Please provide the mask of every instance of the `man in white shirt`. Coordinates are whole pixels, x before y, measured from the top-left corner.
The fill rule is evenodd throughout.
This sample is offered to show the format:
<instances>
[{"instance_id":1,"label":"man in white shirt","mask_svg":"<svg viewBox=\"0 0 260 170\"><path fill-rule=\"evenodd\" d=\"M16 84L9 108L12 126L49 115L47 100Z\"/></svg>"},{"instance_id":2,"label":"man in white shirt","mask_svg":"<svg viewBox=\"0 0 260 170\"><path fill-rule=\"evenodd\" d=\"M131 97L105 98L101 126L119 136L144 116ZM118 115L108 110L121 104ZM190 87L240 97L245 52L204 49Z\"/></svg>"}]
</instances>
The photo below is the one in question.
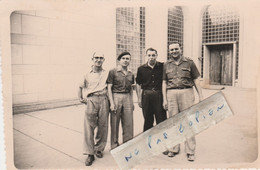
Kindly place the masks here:
<instances>
[{"instance_id":1,"label":"man in white shirt","mask_svg":"<svg viewBox=\"0 0 260 170\"><path fill-rule=\"evenodd\" d=\"M84 124L84 135L83 150L83 154L88 156L84 164L87 166L93 165L92 164L95 159L94 154L99 158L103 158L103 152L105 148L107 140L108 128L108 123L109 107L107 93L107 86L106 81L108 76L108 72L103 69L102 66L103 62L105 61L104 54L97 52L95 52L92 57L93 65L90 71L85 75L83 80L79 87L78 96L80 102L85 104L86 106ZM97 130L96 134L94 134L95 127Z\"/></svg>"}]
</instances>

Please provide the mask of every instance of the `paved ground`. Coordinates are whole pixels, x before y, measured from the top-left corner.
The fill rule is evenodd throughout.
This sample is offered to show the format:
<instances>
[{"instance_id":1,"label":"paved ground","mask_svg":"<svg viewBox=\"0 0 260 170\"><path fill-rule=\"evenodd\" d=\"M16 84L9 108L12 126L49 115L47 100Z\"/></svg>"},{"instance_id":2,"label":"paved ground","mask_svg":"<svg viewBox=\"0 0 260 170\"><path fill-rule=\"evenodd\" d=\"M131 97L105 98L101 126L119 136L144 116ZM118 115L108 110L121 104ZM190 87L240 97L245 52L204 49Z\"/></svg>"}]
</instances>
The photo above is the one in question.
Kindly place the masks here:
<instances>
[{"instance_id":1,"label":"paved ground","mask_svg":"<svg viewBox=\"0 0 260 170\"><path fill-rule=\"evenodd\" d=\"M102 159L97 158L91 167L85 167L84 163L86 156L82 155L83 122L84 114L84 105L68 107L14 115L13 121L14 125L14 162L17 168L21 169L34 168L32 169L45 168L64 168L111 169L118 169L116 163L109 152L110 148L110 138L108 138L108 143ZM256 91L247 89L233 88L229 87L222 91L225 95L235 115L228 118L216 125L197 135L196 161L191 163L187 161L184 152L183 145L181 145L181 151L179 155L173 158L169 158L163 155L156 156L141 165L135 167L136 169L151 168L163 168L192 167L199 164L207 168L214 164L224 164L229 168L231 164L242 163L249 163L255 161L258 155L257 136L257 122L256 99ZM136 135L142 132L143 120L141 109L135 103L134 122L134 133ZM216 90L208 90L204 89L203 92L205 97L217 92Z\"/></svg>"}]
</instances>

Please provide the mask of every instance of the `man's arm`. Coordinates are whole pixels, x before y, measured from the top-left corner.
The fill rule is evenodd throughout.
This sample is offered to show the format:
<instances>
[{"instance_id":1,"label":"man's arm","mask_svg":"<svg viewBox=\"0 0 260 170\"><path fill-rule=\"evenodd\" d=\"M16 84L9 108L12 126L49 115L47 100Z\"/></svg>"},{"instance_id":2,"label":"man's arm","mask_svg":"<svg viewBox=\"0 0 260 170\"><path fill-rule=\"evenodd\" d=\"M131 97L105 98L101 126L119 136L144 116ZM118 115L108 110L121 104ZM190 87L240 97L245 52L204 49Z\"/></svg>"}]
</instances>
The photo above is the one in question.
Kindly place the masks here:
<instances>
[{"instance_id":1,"label":"man's arm","mask_svg":"<svg viewBox=\"0 0 260 170\"><path fill-rule=\"evenodd\" d=\"M167 93L167 89L166 91L167 84L166 86L166 80L163 80L162 84L162 88L163 100L163 108L166 110L168 110Z\"/></svg>"},{"instance_id":2,"label":"man's arm","mask_svg":"<svg viewBox=\"0 0 260 170\"><path fill-rule=\"evenodd\" d=\"M133 96L133 87L131 87L130 94L130 101L132 105L132 109L134 110Z\"/></svg>"},{"instance_id":3,"label":"man's arm","mask_svg":"<svg viewBox=\"0 0 260 170\"><path fill-rule=\"evenodd\" d=\"M138 104L141 109L142 107L142 91L141 86L143 79L141 72L141 67L139 67L137 71L136 82L136 92L138 100Z\"/></svg>"},{"instance_id":4,"label":"man's arm","mask_svg":"<svg viewBox=\"0 0 260 170\"><path fill-rule=\"evenodd\" d=\"M138 104L141 109L142 107L142 90L140 85L138 84L136 84L136 92L138 99Z\"/></svg>"},{"instance_id":5,"label":"man's arm","mask_svg":"<svg viewBox=\"0 0 260 170\"><path fill-rule=\"evenodd\" d=\"M195 88L197 92L199 97L199 101L202 101L203 99L202 89L201 88L199 79L198 78L193 80L195 85Z\"/></svg>"},{"instance_id":6,"label":"man's arm","mask_svg":"<svg viewBox=\"0 0 260 170\"><path fill-rule=\"evenodd\" d=\"M107 87L108 91L108 95L110 103L110 110L114 113L116 109L115 106L113 98L112 89L112 84L108 84Z\"/></svg>"},{"instance_id":7,"label":"man's arm","mask_svg":"<svg viewBox=\"0 0 260 170\"><path fill-rule=\"evenodd\" d=\"M81 103L87 104L87 99L85 98L83 98L82 94L83 88L81 87L79 87L78 94L78 98Z\"/></svg>"}]
</instances>

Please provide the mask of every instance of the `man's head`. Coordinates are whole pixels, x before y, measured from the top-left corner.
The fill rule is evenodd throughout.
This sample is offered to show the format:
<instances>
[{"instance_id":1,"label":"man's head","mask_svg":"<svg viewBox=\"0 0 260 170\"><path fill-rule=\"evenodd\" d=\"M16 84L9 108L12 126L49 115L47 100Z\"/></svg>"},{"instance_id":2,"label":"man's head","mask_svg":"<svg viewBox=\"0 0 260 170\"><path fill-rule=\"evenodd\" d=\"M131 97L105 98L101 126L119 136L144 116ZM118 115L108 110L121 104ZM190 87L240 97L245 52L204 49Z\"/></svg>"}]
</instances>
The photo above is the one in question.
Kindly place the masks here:
<instances>
[{"instance_id":1,"label":"man's head","mask_svg":"<svg viewBox=\"0 0 260 170\"><path fill-rule=\"evenodd\" d=\"M117 59L118 60L120 65L124 67L126 67L130 64L131 58L131 54L128 52L124 52L120 54Z\"/></svg>"},{"instance_id":2,"label":"man's head","mask_svg":"<svg viewBox=\"0 0 260 170\"><path fill-rule=\"evenodd\" d=\"M156 62L157 56L158 56L157 52L158 51L152 48L148 48L146 51L146 56L148 59L148 63L153 66Z\"/></svg>"},{"instance_id":3,"label":"man's head","mask_svg":"<svg viewBox=\"0 0 260 170\"><path fill-rule=\"evenodd\" d=\"M94 62L94 66L97 67L102 67L103 62L105 61L104 54L100 52L96 52L93 54L92 61Z\"/></svg>"},{"instance_id":4,"label":"man's head","mask_svg":"<svg viewBox=\"0 0 260 170\"><path fill-rule=\"evenodd\" d=\"M175 59L180 57L182 53L181 48L180 42L179 44L177 41L172 43L169 45L169 51L170 57L176 58Z\"/></svg>"}]
</instances>

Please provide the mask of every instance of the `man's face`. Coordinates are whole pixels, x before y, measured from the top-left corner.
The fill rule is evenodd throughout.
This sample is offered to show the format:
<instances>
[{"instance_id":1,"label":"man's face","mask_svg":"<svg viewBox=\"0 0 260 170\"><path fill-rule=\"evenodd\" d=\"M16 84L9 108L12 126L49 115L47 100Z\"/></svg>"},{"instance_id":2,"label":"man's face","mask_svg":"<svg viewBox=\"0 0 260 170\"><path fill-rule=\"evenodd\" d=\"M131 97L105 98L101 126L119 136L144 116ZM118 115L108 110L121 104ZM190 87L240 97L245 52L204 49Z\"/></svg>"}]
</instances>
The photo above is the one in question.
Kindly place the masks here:
<instances>
[{"instance_id":1,"label":"man's face","mask_svg":"<svg viewBox=\"0 0 260 170\"><path fill-rule=\"evenodd\" d=\"M156 63L157 55L156 51L154 51L148 50L146 55L148 59L148 62L150 65L154 65Z\"/></svg>"},{"instance_id":2,"label":"man's face","mask_svg":"<svg viewBox=\"0 0 260 170\"><path fill-rule=\"evenodd\" d=\"M131 58L131 56L129 55L124 55L124 57L123 55L119 61L120 65L124 67L126 67L130 64Z\"/></svg>"},{"instance_id":3,"label":"man's face","mask_svg":"<svg viewBox=\"0 0 260 170\"><path fill-rule=\"evenodd\" d=\"M169 47L169 52L170 56L171 56L175 58L180 57L181 54L181 50L179 44L171 44Z\"/></svg>"},{"instance_id":4,"label":"man's face","mask_svg":"<svg viewBox=\"0 0 260 170\"><path fill-rule=\"evenodd\" d=\"M105 59L103 54L101 53L95 53L92 59L94 63L94 66L99 67L101 67Z\"/></svg>"}]
</instances>

